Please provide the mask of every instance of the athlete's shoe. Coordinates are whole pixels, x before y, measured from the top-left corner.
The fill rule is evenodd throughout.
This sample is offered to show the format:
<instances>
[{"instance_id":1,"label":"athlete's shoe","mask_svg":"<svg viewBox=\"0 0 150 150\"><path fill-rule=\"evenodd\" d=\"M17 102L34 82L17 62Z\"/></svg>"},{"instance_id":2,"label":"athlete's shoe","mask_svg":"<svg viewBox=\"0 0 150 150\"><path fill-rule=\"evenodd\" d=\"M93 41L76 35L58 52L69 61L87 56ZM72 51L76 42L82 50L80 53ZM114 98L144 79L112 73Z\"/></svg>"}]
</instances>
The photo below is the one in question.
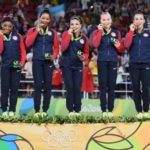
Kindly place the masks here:
<instances>
[{"instance_id":1,"label":"athlete's shoe","mask_svg":"<svg viewBox=\"0 0 150 150\"><path fill-rule=\"evenodd\" d=\"M41 112L43 113L40 113L41 118L42 117L46 117L48 114L45 112Z\"/></svg>"},{"instance_id":2,"label":"athlete's shoe","mask_svg":"<svg viewBox=\"0 0 150 150\"><path fill-rule=\"evenodd\" d=\"M112 112L108 112L108 118L112 118L113 117L113 113Z\"/></svg>"},{"instance_id":3,"label":"athlete's shoe","mask_svg":"<svg viewBox=\"0 0 150 150\"><path fill-rule=\"evenodd\" d=\"M150 116L148 112L144 112L143 114L143 118L147 119L150 118Z\"/></svg>"},{"instance_id":4,"label":"athlete's shoe","mask_svg":"<svg viewBox=\"0 0 150 150\"><path fill-rule=\"evenodd\" d=\"M74 112L74 115L78 117L82 116L81 115L79 112Z\"/></svg>"},{"instance_id":5,"label":"athlete's shoe","mask_svg":"<svg viewBox=\"0 0 150 150\"><path fill-rule=\"evenodd\" d=\"M34 117L39 117L40 115L39 111L38 113L37 111L34 115Z\"/></svg>"},{"instance_id":6,"label":"athlete's shoe","mask_svg":"<svg viewBox=\"0 0 150 150\"><path fill-rule=\"evenodd\" d=\"M71 117L72 117L76 114L73 112L69 112L68 116Z\"/></svg>"},{"instance_id":7,"label":"athlete's shoe","mask_svg":"<svg viewBox=\"0 0 150 150\"><path fill-rule=\"evenodd\" d=\"M2 117L8 117L8 111L6 111L2 113Z\"/></svg>"},{"instance_id":8,"label":"athlete's shoe","mask_svg":"<svg viewBox=\"0 0 150 150\"><path fill-rule=\"evenodd\" d=\"M136 117L138 119L142 119L143 118L143 114L141 112L137 114Z\"/></svg>"},{"instance_id":9,"label":"athlete's shoe","mask_svg":"<svg viewBox=\"0 0 150 150\"><path fill-rule=\"evenodd\" d=\"M15 112L11 111L8 113L9 118L10 117L14 117L15 116Z\"/></svg>"},{"instance_id":10,"label":"athlete's shoe","mask_svg":"<svg viewBox=\"0 0 150 150\"><path fill-rule=\"evenodd\" d=\"M102 115L103 118L109 117L108 116L107 112L103 112Z\"/></svg>"}]
</instances>

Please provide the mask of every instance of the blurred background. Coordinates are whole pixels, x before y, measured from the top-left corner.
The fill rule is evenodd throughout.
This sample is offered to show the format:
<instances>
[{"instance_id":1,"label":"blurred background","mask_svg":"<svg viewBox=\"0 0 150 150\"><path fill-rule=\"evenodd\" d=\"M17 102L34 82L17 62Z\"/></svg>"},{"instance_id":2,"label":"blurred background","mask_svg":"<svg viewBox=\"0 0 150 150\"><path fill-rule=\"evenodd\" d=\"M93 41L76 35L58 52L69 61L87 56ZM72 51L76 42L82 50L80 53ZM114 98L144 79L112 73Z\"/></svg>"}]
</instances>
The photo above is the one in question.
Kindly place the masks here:
<instances>
[{"instance_id":1,"label":"blurred background","mask_svg":"<svg viewBox=\"0 0 150 150\"><path fill-rule=\"evenodd\" d=\"M36 23L37 18L40 13L44 8L48 8L52 14L52 27L56 29L57 31L61 33L68 27L70 16L75 15L81 15L83 19L83 25L82 30L86 33L88 33L88 27L91 25L98 24L99 22L99 15L100 15L102 11L109 11L111 14L113 18L113 26L120 29L122 33L126 32L128 28L129 23L131 22L133 13L138 9L142 10L146 16L150 14L150 0L136 0L138 1L132 0L0 0L0 19L1 19L6 16L9 16L13 18L15 22L16 26L18 30L21 34L25 34L28 28Z\"/></svg>"},{"instance_id":2,"label":"blurred background","mask_svg":"<svg viewBox=\"0 0 150 150\"><path fill-rule=\"evenodd\" d=\"M7 16L11 17L14 21L16 29L21 34L25 37L27 30L31 27L37 25L38 17L41 11L46 8L52 13L51 27L56 29L61 42L61 36L64 31L68 29L69 25L69 20L72 15L80 15L83 21L82 32L88 36L90 40L90 55L89 72L85 72L91 81L91 85L86 85L95 87L90 91L83 91L83 98L98 98L99 94L98 90L97 71L97 49L93 49L91 42L94 30L97 29L97 25L99 24L99 17L102 11L109 11L112 16L113 20L113 27L120 30L123 38L128 30L129 25L132 21L132 16L135 10L142 10L145 15L146 22L145 27L146 30L150 30L150 0L96 0L0 0L0 20ZM116 91L116 98L121 98L125 99L132 98L132 89L129 72L128 71L128 60L129 60L127 51L125 50L122 54L118 54L118 73ZM27 61L23 71L22 72L22 78L19 91L19 97L32 97L33 91L32 63L32 49L27 51ZM61 56L61 52L58 58L54 61L55 69L53 75L53 97L65 97L65 88L63 82L61 69L60 62Z\"/></svg>"}]
</instances>

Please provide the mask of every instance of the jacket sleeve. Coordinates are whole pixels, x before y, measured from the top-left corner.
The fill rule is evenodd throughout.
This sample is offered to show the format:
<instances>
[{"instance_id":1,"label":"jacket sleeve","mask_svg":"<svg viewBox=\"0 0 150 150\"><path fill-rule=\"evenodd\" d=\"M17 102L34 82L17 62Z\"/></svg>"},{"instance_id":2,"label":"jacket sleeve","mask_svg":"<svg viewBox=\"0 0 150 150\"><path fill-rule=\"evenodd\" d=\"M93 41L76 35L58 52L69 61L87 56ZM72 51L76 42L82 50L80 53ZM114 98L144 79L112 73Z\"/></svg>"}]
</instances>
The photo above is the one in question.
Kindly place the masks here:
<instances>
[{"instance_id":1,"label":"jacket sleeve","mask_svg":"<svg viewBox=\"0 0 150 150\"><path fill-rule=\"evenodd\" d=\"M54 47L53 54L52 55L54 59L56 58L59 53L59 42L57 34L58 33L54 30L53 29L54 34L54 38L53 43Z\"/></svg>"},{"instance_id":2,"label":"jacket sleeve","mask_svg":"<svg viewBox=\"0 0 150 150\"><path fill-rule=\"evenodd\" d=\"M86 42L84 48L84 57L85 63L88 63L89 59L89 41L87 37L86 38Z\"/></svg>"},{"instance_id":3,"label":"jacket sleeve","mask_svg":"<svg viewBox=\"0 0 150 150\"><path fill-rule=\"evenodd\" d=\"M71 40L71 35L69 35L67 31L65 31L62 36L61 44L61 48L62 52L66 51L68 47Z\"/></svg>"},{"instance_id":4,"label":"jacket sleeve","mask_svg":"<svg viewBox=\"0 0 150 150\"><path fill-rule=\"evenodd\" d=\"M135 32L130 30L126 35L125 39L124 40L124 47L127 49L129 49L132 43L134 34L134 33Z\"/></svg>"},{"instance_id":5,"label":"jacket sleeve","mask_svg":"<svg viewBox=\"0 0 150 150\"><path fill-rule=\"evenodd\" d=\"M120 44L120 46L118 47L116 47L118 52L122 52L124 49L124 45L121 37L121 33L119 31L118 34L118 40Z\"/></svg>"},{"instance_id":6,"label":"jacket sleeve","mask_svg":"<svg viewBox=\"0 0 150 150\"><path fill-rule=\"evenodd\" d=\"M0 53L1 55L4 49L3 36L4 35L0 35Z\"/></svg>"},{"instance_id":7,"label":"jacket sleeve","mask_svg":"<svg viewBox=\"0 0 150 150\"><path fill-rule=\"evenodd\" d=\"M31 48L33 45L38 34L37 30L34 28L30 28L27 33L25 41L25 44L27 48Z\"/></svg>"},{"instance_id":8,"label":"jacket sleeve","mask_svg":"<svg viewBox=\"0 0 150 150\"><path fill-rule=\"evenodd\" d=\"M101 42L102 36L102 30L96 30L95 32L94 30L93 37L93 46L96 48L98 48Z\"/></svg>"},{"instance_id":9,"label":"jacket sleeve","mask_svg":"<svg viewBox=\"0 0 150 150\"><path fill-rule=\"evenodd\" d=\"M26 58L26 51L24 41L23 42L23 37L20 35L19 34L20 38L20 51L21 57L20 62L23 66L25 64Z\"/></svg>"}]
</instances>

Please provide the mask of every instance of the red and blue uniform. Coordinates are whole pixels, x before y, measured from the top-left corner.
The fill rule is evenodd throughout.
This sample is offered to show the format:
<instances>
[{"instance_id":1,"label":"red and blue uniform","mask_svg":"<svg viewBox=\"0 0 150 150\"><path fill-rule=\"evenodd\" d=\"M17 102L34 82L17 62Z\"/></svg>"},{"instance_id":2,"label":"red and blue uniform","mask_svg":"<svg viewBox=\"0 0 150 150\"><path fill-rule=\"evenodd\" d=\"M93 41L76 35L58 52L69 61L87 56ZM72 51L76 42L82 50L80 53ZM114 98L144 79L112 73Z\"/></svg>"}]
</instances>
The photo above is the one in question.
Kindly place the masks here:
<instances>
[{"instance_id":1,"label":"red and blue uniform","mask_svg":"<svg viewBox=\"0 0 150 150\"><path fill-rule=\"evenodd\" d=\"M8 36L8 37L0 35L0 53L2 57L1 79L1 106L3 111L7 111L8 103L8 98L9 96L10 101L9 111L11 111L15 112L18 94L18 91L21 74L20 69L19 67L14 68L14 62L17 62L23 66L25 64L26 56L26 52L25 47L22 36L19 34L15 32L11 32ZM9 93L10 91L10 95Z\"/></svg>"},{"instance_id":2,"label":"red and blue uniform","mask_svg":"<svg viewBox=\"0 0 150 150\"><path fill-rule=\"evenodd\" d=\"M135 32L130 30L126 35L124 42L124 45L126 49L127 47L129 54L129 67L131 78L133 89L133 96L137 112L143 112L141 111L148 112L149 108L150 98L150 90L149 92L150 86L150 32L143 29L144 30L140 33ZM140 86L142 83L142 90L141 90ZM141 103L142 99L143 101L143 106Z\"/></svg>"},{"instance_id":3,"label":"red and blue uniform","mask_svg":"<svg viewBox=\"0 0 150 150\"><path fill-rule=\"evenodd\" d=\"M107 108L108 110L108 111L112 112L114 107L114 102L115 94L114 92L116 83L117 71L117 64L118 58L117 60L118 52L122 52L122 51L124 48L123 43L121 37L121 35L119 31L115 29L111 29L111 30L108 34L104 34L102 30L97 30L94 32L93 39L93 46L98 49L98 74L99 86L100 94L101 108L103 112L106 112ZM119 41L120 45L119 47L115 47L113 41L112 43L112 38L115 39L117 39ZM108 92L108 99L107 101L106 95ZM108 104L107 102L108 100Z\"/></svg>"},{"instance_id":4,"label":"red and blue uniform","mask_svg":"<svg viewBox=\"0 0 150 150\"><path fill-rule=\"evenodd\" d=\"M56 58L59 52L59 45L58 41L57 32L55 30L51 29L47 30L49 31L43 35L39 34L36 29L37 28L32 28L28 30L25 43L26 43L27 48L31 48L32 46L33 52L33 60L45 60L45 53L49 53L54 57L52 58Z\"/></svg>"},{"instance_id":5,"label":"red and blue uniform","mask_svg":"<svg viewBox=\"0 0 150 150\"><path fill-rule=\"evenodd\" d=\"M59 45L58 41L57 32L54 30L50 28L47 28L47 31L43 34L42 34L35 29L37 28L32 28L28 30L26 37L26 41L25 41L27 48L32 48L33 50L33 68L34 86L35 89L34 96L35 111L38 112L39 112L41 100L42 81L44 81L44 94L43 107L43 111L45 112L48 110L50 102L51 97L52 79L52 74L54 66L51 60L46 58L46 56L47 54L54 58L54 60L57 56L59 52Z\"/></svg>"},{"instance_id":6,"label":"red and blue uniform","mask_svg":"<svg viewBox=\"0 0 150 150\"><path fill-rule=\"evenodd\" d=\"M88 61L89 53L89 44L88 40L86 36L81 34L77 37L73 36L72 38L71 35L66 31L65 31L62 36L61 48L62 52L62 59L61 63L65 85L67 91L66 96L66 105L69 112L76 111L74 112L79 112L81 109L81 92L82 78L83 62L79 59L78 55L78 51L82 52L84 57L84 61L86 62Z\"/></svg>"}]
</instances>

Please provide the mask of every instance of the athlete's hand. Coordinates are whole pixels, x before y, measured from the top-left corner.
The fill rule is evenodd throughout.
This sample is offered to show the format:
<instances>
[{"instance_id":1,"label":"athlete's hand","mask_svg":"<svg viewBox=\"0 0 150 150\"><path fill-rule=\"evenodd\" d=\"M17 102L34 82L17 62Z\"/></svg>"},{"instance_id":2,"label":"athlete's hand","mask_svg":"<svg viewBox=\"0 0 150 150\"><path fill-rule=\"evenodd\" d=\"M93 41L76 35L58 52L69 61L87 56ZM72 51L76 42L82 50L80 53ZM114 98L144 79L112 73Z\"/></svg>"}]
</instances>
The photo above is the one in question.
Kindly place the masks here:
<instances>
[{"instance_id":1,"label":"athlete's hand","mask_svg":"<svg viewBox=\"0 0 150 150\"><path fill-rule=\"evenodd\" d=\"M23 71L24 69L24 64L20 63L20 70Z\"/></svg>"},{"instance_id":2,"label":"athlete's hand","mask_svg":"<svg viewBox=\"0 0 150 150\"><path fill-rule=\"evenodd\" d=\"M54 57L52 55L50 58L51 63L52 62L54 61Z\"/></svg>"},{"instance_id":3,"label":"athlete's hand","mask_svg":"<svg viewBox=\"0 0 150 150\"><path fill-rule=\"evenodd\" d=\"M135 27L136 28L134 24L131 24L130 26L130 30L133 31L135 31Z\"/></svg>"},{"instance_id":4,"label":"athlete's hand","mask_svg":"<svg viewBox=\"0 0 150 150\"><path fill-rule=\"evenodd\" d=\"M73 32L73 30L74 29L70 28L69 27L68 34L72 36Z\"/></svg>"},{"instance_id":5,"label":"athlete's hand","mask_svg":"<svg viewBox=\"0 0 150 150\"><path fill-rule=\"evenodd\" d=\"M96 27L98 27L98 30L102 30L103 32L103 28L102 24L100 24Z\"/></svg>"},{"instance_id":6,"label":"athlete's hand","mask_svg":"<svg viewBox=\"0 0 150 150\"><path fill-rule=\"evenodd\" d=\"M78 56L80 60L80 61L84 61L84 55L78 55Z\"/></svg>"},{"instance_id":7,"label":"athlete's hand","mask_svg":"<svg viewBox=\"0 0 150 150\"><path fill-rule=\"evenodd\" d=\"M115 48L116 47L119 47L120 46L120 42L116 39L114 43Z\"/></svg>"},{"instance_id":8,"label":"athlete's hand","mask_svg":"<svg viewBox=\"0 0 150 150\"><path fill-rule=\"evenodd\" d=\"M44 24L40 23L36 26L36 30L39 32L41 29L43 25Z\"/></svg>"}]
</instances>

